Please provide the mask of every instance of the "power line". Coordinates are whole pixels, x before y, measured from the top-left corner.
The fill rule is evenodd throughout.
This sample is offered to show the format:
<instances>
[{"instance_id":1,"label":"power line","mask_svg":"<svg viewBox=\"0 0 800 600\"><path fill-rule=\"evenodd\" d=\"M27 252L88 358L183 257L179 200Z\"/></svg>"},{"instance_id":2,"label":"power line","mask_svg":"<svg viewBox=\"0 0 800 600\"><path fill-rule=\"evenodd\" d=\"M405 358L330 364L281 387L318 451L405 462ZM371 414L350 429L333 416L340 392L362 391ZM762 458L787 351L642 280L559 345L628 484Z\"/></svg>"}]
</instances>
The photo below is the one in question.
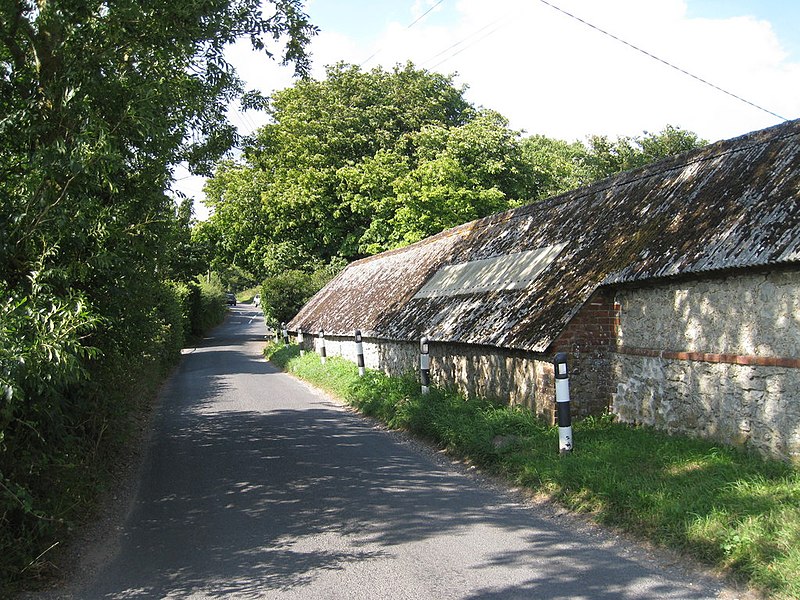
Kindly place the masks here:
<instances>
[{"instance_id":1,"label":"power line","mask_svg":"<svg viewBox=\"0 0 800 600\"><path fill-rule=\"evenodd\" d=\"M466 41L498 23L503 19L498 19L493 21L447 47L436 54L421 62L420 65L423 66L428 63L441 56L450 50L455 48L466 42ZM453 54L442 61L447 60L453 56L456 56Z\"/></svg>"},{"instance_id":2,"label":"power line","mask_svg":"<svg viewBox=\"0 0 800 600\"><path fill-rule=\"evenodd\" d=\"M237 106L232 104L228 111L228 115L231 120L237 127L237 129L241 135L251 135L257 128L256 124L241 106L241 102Z\"/></svg>"},{"instance_id":3,"label":"power line","mask_svg":"<svg viewBox=\"0 0 800 600\"><path fill-rule=\"evenodd\" d=\"M406 27L409 29L426 16L437 7L444 2L444 0L440 0L432 6L425 12L419 17Z\"/></svg>"},{"instance_id":4,"label":"power line","mask_svg":"<svg viewBox=\"0 0 800 600\"><path fill-rule=\"evenodd\" d=\"M573 19L639 52L673 69L698 81L712 88L766 113L785 121L789 119L722 88L667 61L603 29L545 0L539 0L540 2Z\"/></svg>"},{"instance_id":5,"label":"power line","mask_svg":"<svg viewBox=\"0 0 800 600\"><path fill-rule=\"evenodd\" d=\"M422 65L425 65L446 52L466 42L471 38L479 34L490 27L496 26L483 35L431 66L430 69L433 69L453 58L459 54L497 31L505 25L503 17L494 21L441 51L423 62Z\"/></svg>"},{"instance_id":6,"label":"power line","mask_svg":"<svg viewBox=\"0 0 800 600\"><path fill-rule=\"evenodd\" d=\"M437 2L426 11L407 26L406 29L410 29L425 17L436 8L444 2L444 0L440 0ZM359 64L359 68L362 67L378 54L382 49L381 47L366 59Z\"/></svg>"},{"instance_id":7,"label":"power line","mask_svg":"<svg viewBox=\"0 0 800 600\"><path fill-rule=\"evenodd\" d=\"M254 133L258 128L255 122L247 112L243 110L239 109L237 111L245 127L245 131L241 133L244 135L250 135Z\"/></svg>"}]
</instances>

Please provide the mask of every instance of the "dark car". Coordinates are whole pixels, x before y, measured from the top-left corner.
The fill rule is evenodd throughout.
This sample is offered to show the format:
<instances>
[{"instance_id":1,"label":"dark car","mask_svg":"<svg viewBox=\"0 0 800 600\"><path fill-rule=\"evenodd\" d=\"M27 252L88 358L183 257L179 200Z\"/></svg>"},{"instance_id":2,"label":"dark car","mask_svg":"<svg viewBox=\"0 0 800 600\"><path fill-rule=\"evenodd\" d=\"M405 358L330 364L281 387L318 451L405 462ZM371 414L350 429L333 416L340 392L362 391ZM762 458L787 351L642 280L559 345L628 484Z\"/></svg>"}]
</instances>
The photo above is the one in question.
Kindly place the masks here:
<instances>
[{"instance_id":1,"label":"dark car","mask_svg":"<svg viewBox=\"0 0 800 600\"><path fill-rule=\"evenodd\" d=\"M232 293L226 293L226 299L227 305L229 305L236 306L237 303L235 295Z\"/></svg>"}]
</instances>

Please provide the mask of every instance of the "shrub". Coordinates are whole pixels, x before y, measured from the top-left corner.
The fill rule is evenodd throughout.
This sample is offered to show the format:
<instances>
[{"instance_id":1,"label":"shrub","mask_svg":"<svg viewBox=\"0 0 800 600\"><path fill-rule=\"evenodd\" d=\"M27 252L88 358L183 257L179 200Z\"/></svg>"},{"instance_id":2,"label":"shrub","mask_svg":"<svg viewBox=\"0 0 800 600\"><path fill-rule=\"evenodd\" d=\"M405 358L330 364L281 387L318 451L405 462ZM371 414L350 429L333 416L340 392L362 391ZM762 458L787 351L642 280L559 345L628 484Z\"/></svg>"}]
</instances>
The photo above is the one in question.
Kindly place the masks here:
<instances>
[{"instance_id":1,"label":"shrub","mask_svg":"<svg viewBox=\"0 0 800 600\"><path fill-rule=\"evenodd\" d=\"M51 536L73 501L65 495L52 493L54 486L62 493L74 478L74 452L86 449L85 440L81 438L79 424L69 412L75 400L74 390L87 376L83 361L97 353L95 349L82 345L81 337L99 323L80 297L59 298L34 279L30 295L20 296L9 290L0 282L0 419L0 590L4 581L28 567L41 549L38 544Z\"/></svg>"},{"instance_id":2,"label":"shrub","mask_svg":"<svg viewBox=\"0 0 800 600\"><path fill-rule=\"evenodd\" d=\"M63 298L34 280L27 296L7 289L0 283L0 399L0 589L23 576L29 576L47 567L47 558L41 555L66 536L69 525L86 517L92 503L131 432L131 415L152 397L160 381L177 360L185 338L186 317L183 307L191 286L166 284L140 276L104 289L93 306L76 293ZM218 305L225 309L216 291L207 296L219 298Z\"/></svg>"},{"instance_id":3,"label":"shrub","mask_svg":"<svg viewBox=\"0 0 800 600\"><path fill-rule=\"evenodd\" d=\"M203 279L186 283L170 283L176 296L177 305L180 309L184 342L204 335L212 328L223 321L226 309L225 295L217 279L213 279L209 282Z\"/></svg>"},{"instance_id":4,"label":"shrub","mask_svg":"<svg viewBox=\"0 0 800 600\"><path fill-rule=\"evenodd\" d=\"M334 258L328 265L318 265L311 271L306 271L293 269L265 279L261 287L261 303L266 322L274 324L290 321L314 294L322 288L346 266L344 259Z\"/></svg>"},{"instance_id":5,"label":"shrub","mask_svg":"<svg viewBox=\"0 0 800 600\"><path fill-rule=\"evenodd\" d=\"M196 309L192 316L192 331L193 335L203 335L211 329L223 321L226 313L226 301L225 292L219 279L213 277L207 280L200 280L198 283L199 297Z\"/></svg>"}]
</instances>

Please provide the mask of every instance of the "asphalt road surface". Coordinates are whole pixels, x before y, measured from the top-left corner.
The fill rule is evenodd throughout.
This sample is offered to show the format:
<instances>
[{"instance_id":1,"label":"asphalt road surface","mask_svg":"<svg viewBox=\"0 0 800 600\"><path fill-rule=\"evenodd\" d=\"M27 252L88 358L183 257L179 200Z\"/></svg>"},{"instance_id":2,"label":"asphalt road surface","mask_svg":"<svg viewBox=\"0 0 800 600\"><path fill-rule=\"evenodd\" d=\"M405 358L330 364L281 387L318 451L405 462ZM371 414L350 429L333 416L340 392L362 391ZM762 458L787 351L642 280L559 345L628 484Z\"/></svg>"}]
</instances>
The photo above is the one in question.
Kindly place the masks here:
<instances>
[{"instance_id":1,"label":"asphalt road surface","mask_svg":"<svg viewBox=\"0 0 800 600\"><path fill-rule=\"evenodd\" d=\"M263 319L251 306L239 306L202 346L188 352L164 390L140 484L115 551L74 596L81 599L198 598L411 598L670 599L733 598L720 582L676 561L666 561L619 537L546 506L532 506L402 436L385 431L266 363L261 356L265 333Z\"/></svg>"}]
</instances>

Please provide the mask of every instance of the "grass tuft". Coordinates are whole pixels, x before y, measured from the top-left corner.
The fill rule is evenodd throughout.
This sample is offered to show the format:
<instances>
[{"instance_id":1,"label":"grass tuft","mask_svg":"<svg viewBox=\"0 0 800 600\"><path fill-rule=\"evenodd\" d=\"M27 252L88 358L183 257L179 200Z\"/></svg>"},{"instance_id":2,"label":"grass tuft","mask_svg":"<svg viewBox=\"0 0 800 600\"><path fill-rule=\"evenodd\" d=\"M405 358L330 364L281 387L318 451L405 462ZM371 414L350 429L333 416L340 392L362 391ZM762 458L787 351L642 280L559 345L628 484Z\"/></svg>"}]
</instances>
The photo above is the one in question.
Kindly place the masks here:
<instances>
[{"instance_id":1,"label":"grass tuft","mask_svg":"<svg viewBox=\"0 0 800 600\"><path fill-rule=\"evenodd\" d=\"M591 514L597 521L620 528L657 543L680 550L747 581L780 600L800 598L800 472L796 467L715 443L617 423L608 415L574 422L575 452L559 457L557 428L543 425L529 411L502 406L480 398L466 398L451 390L431 389L429 396L422 396L414 374L394 378L369 369L362 379L354 363L332 356L324 366L314 352L300 357L296 346L268 345L265 354L276 365L343 399L363 413L378 418L392 428L405 430L437 443L455 455L467 459L518 484L546 494L572 510Z\"/></svg>"}]
</instances>

